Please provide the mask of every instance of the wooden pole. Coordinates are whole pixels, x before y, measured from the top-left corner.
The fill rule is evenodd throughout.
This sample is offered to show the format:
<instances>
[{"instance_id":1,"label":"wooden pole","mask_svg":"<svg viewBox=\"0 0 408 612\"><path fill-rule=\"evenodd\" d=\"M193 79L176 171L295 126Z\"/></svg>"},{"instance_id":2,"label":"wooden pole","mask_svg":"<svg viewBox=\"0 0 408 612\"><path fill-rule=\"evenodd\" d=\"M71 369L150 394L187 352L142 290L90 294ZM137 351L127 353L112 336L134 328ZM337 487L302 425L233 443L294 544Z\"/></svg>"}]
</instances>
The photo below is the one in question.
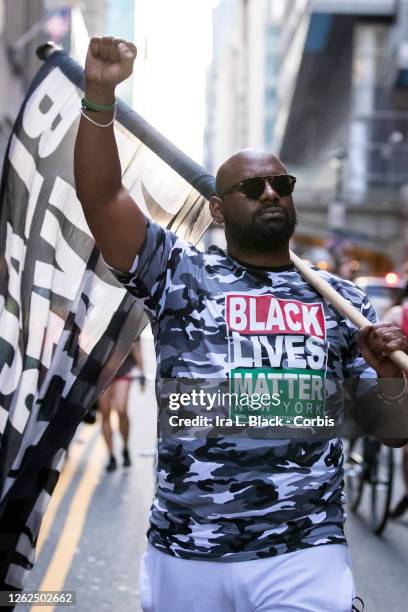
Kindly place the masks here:
<instances>
[{"instance_id":1,"label":"wooden pole","mask_svg":"<svg viewBox=\"0 0 408 612\"><path fill-rule=\"evenodd\" d=\"M327 282L315 271L306 264L294 253L290 250L290 256L292 261L298 270L309 284L313 287L344 316L352 322L359 329L367 325L372 325L372 322L365 317L351 304L343 297ZM390 353L389 358L404 371L408 374L408 355L400 350Z\"/></svg>"}]
</instances>

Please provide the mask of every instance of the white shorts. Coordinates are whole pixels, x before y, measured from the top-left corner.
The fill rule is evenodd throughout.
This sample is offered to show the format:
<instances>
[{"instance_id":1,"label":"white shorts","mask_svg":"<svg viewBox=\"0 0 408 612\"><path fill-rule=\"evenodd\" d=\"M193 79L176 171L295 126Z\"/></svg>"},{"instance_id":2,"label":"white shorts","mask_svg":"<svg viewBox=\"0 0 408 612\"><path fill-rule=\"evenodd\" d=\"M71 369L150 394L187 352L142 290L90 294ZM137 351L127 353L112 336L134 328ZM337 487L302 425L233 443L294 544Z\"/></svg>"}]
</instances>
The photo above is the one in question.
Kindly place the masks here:
<instances>
[{"instance_id":1,"label":"white shorts","mask_svg":"<svg viewBox=\"0 0 408 612\"><path fill-rule=\"evenodd\" d=\"M221 562L186 560L167 555L149 544L142 559L140 575L140 589L141 605L144 612L335 612L351 612L354 587L349 549L346 545L334 544L311 547L294 552L252 561L230 562Z\"/></svg>"}]
</instances>

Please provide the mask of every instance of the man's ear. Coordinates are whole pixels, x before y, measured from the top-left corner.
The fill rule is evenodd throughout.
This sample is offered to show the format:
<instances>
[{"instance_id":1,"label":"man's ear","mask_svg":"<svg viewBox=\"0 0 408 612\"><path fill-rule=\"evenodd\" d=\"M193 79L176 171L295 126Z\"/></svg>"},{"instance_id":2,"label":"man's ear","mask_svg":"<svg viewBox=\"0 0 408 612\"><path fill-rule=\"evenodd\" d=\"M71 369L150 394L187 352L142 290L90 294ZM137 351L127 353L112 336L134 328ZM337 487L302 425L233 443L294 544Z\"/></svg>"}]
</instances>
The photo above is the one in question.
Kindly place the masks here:
<instances>
[{"instance_id":1,"label":"man's ear","mask_svg":"<svg viewBox=\"0 0 408 612\"><path fill-rule=\"evenodd\" d=\"M213 195L209 202L210 211L213 219L216 223L222 224L224 223L223 208L223 202L221 198L216 195Z\"/></svg>"}]
</instances>

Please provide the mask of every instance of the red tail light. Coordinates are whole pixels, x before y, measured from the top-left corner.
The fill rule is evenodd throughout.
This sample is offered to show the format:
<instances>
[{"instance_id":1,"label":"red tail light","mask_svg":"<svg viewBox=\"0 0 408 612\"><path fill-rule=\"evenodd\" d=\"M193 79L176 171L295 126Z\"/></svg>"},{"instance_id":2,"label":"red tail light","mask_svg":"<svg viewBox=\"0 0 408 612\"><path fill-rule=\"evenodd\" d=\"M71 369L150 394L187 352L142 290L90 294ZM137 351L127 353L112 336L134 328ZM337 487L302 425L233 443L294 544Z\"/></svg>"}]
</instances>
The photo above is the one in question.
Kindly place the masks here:
<instances>
[{"instance_id":1,"label":"red tail light","mask_svg":"<svg viewBox=\"0 0 408 612\"><path fill-rule=\"evenodd\" d=\"M396 285L400 280L400 276L395 272L388 272L385 276L385 281L390 285Z\"/></svg>"}]
</instances>

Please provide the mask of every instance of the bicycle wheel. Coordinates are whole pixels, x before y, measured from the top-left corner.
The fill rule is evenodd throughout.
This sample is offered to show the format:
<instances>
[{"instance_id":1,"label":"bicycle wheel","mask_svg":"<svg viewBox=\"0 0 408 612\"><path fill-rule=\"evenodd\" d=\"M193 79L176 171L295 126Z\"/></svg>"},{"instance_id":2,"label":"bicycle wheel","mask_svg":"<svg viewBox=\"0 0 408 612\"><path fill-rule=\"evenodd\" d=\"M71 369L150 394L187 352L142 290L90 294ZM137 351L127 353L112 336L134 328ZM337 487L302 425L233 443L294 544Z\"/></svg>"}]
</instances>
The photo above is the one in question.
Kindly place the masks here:
<instances>
[{"instance_id":1,"label":"bicycle wheel","mask_svg":"<svg viewBox=\"0 0 408 612\"><path fill-rule=\"evenodd\" d=\"M365 453L366 439L364 438L357 438L359 439L350 440L348 450L346 454L345 469L345 478L347 494L350 508L353 512L357 511L359 505L361 500L365 481L366 480Z\"/></svg>"},{"instance_id":2,"label":"bicycle wheel","mask_svg":"<svg viewBox=\"0 0 408 612\"><path fill-rule=\"evenodd\" d=\"M394 464L394 452L393 448L385 446L375 440L370 440L370 458L369 481L371 488L371 517L370 524L373 531L378 535L382 533L386 525L391 502L393 482Z\"/></svg>"}]
</instances>

